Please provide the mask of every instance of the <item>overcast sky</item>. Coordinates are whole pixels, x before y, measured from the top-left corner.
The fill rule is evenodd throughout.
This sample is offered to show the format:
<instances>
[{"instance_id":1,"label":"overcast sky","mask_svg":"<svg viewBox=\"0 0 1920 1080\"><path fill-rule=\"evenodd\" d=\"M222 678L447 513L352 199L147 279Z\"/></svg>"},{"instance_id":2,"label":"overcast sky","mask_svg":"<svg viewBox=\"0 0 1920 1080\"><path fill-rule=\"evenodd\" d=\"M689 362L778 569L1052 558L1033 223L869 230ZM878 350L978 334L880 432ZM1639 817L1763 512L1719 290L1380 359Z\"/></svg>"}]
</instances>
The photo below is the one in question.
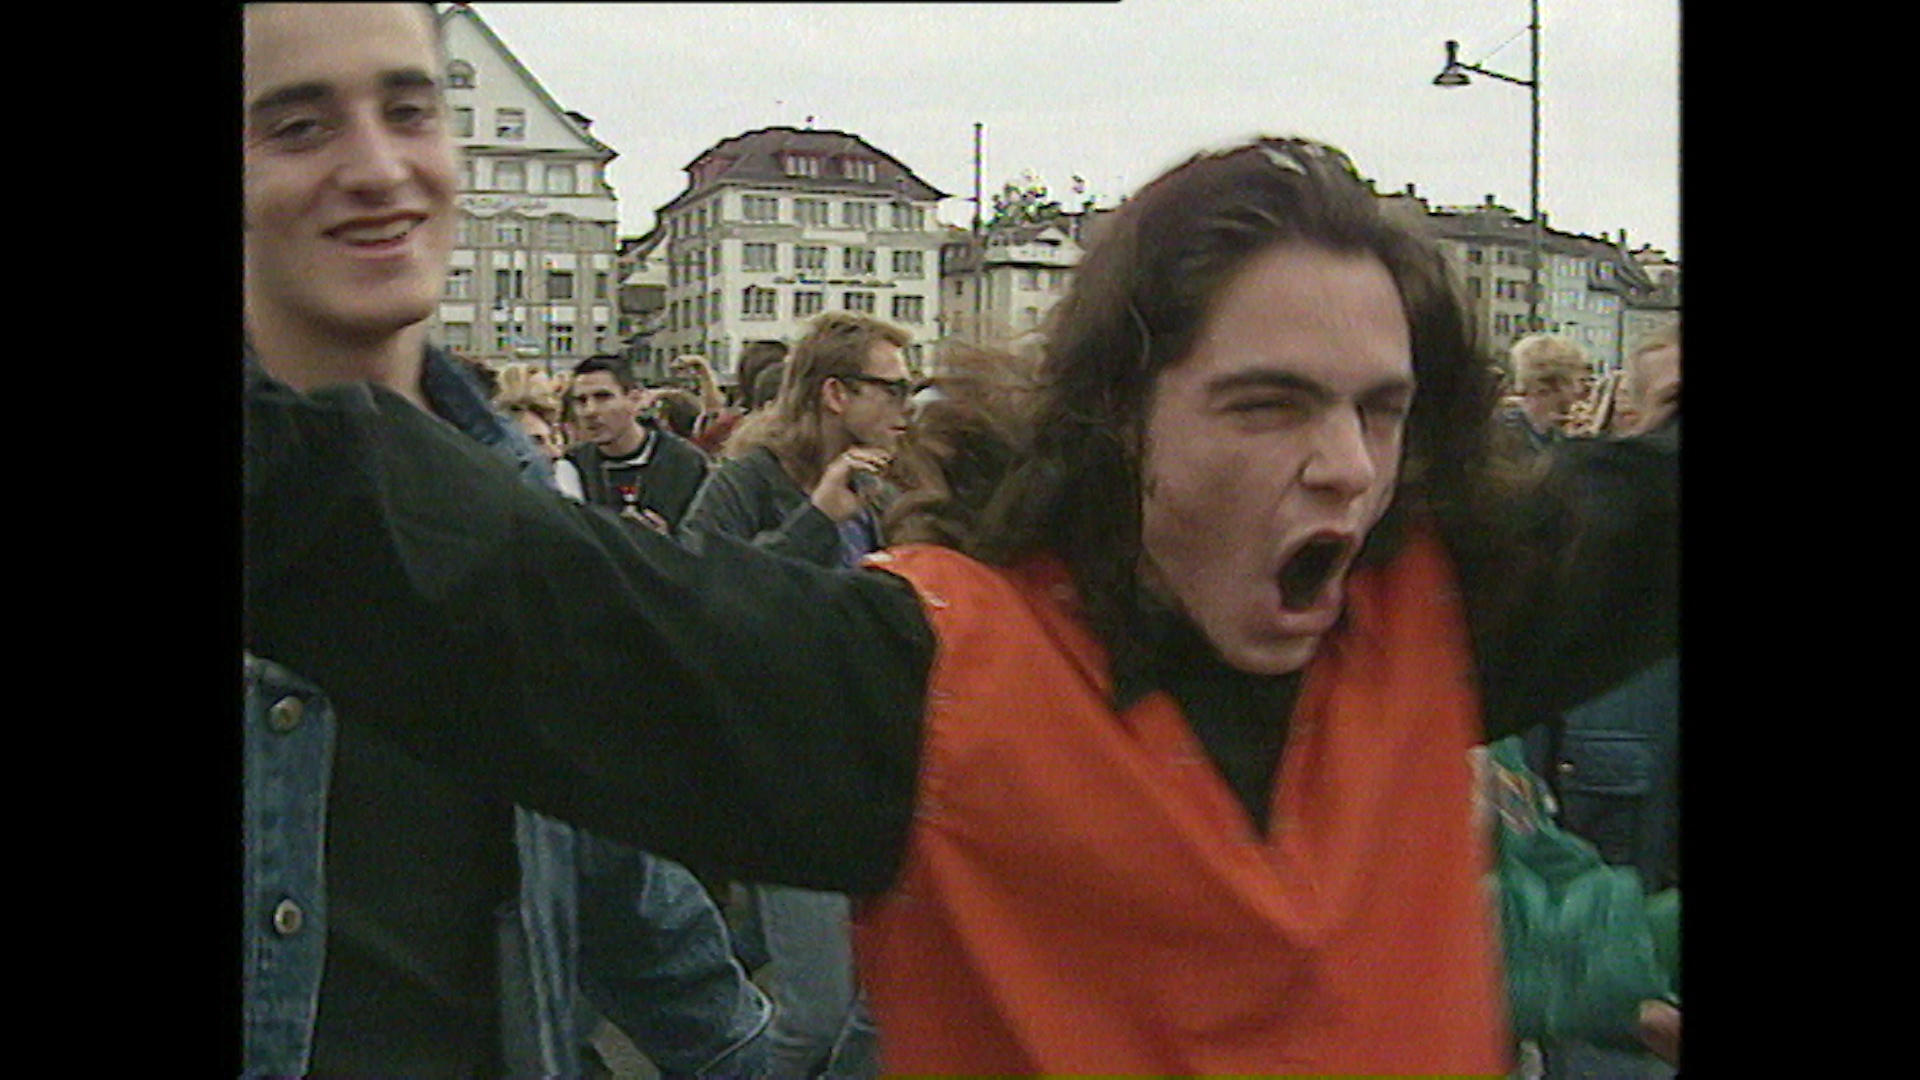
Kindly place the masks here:
<instances>
[{"instance_id":1,"label":"overcast sky","mask_svg":"<svg viewBox=\"0 0 1920 1080\"><path fill-rule=\"evenodd\" d=\"M981 184L988 201L1003 183L1031 170L1066 204L1076 174L1104 207L1200 149L1222 147L1256 134L1304 134L1343 148L1383 192L1412 184L1435 205L1477 204L1487 195L1524 214L1528 204L1529 92L1479 76L1466 88L1435 88L1447 38L1460 41L1460 59L1518 78L1528 77L1528 4L1520 0L1124 0L1118 3L475 3L472 7L564 107L592 118L594 135L621 154L610 166L623 236L650 229L656 209L685 188L685 165L721 139L773 124L830 128L859 135L950 196L939 217L964 226L972 217L974 123L984 124ZM1550 0L1542 4L1542 205L1555 229L1614 236L1679 254L1679 0Z\"/></svg>"}]
</instances>

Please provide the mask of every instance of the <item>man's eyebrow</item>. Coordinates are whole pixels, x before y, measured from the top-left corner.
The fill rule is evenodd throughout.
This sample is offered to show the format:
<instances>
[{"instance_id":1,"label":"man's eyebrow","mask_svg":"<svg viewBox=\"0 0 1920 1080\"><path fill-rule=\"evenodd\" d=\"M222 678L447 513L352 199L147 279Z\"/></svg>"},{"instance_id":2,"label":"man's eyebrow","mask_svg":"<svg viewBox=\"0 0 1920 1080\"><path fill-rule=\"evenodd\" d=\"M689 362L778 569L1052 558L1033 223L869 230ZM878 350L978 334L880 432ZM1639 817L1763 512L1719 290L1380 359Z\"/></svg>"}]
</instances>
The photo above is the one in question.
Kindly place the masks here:
<instances>
[{"instance_id":1,"label":"man's eyebrow","mask_svg":"<svg viewBox=\"0 0 1920 1080\"><path fill-rule=\"evenodd\" d=\"M383 74L379 81L384 89L399 89L432 88L438 85L438 80L426 70L416 67L390 71Z\"/></svg>"},{"instance_id":2,"label":"man's eyebrow","mask_svg":"<svg viewBox=\"0 0 1920 1080\"><path fill-rule=\"evenodd\" d=\"M331 84L320 81L308 81L280 87L266 93L252 103L248 112L257 115L276 109L322 101L334 95L335 91ZM380 76L379 83L384 90L431 89L439 84L433 75L421 68L404 68L385 72Z\"/></svg>"},{"instance_id":3,"label":"man's eyebrow","mask_svg":"<svg viewBox=\"0 0 1920 1080\"><path fill-rule=\"evenodd\" d=\"M331 96L333 92L329 85L321 82L303 82L277 88L256 99L249 107L249 112L256 116L276 109L323 100Z\"/></svg>"},{"instance_id":4,"label":"man's eyebrow","mask_svg":"<svg viewBox=\"0 0 1920 1080\"><path fill-rule=\"evenodd\" d=\"M1246 389L1271 389L1298 392L1320 401L1331 400L1338 396L1331 388L1319 381L1295 372L1270 369L1254 369L1225 374L1208 382L1205 387L1208 394L1215 395ZM1395 394L1415 392L1415 381L1410 377L1393 376L1363 389L1354 396L1361 399L1372 399Z\"/></svg>"}]
</instances>

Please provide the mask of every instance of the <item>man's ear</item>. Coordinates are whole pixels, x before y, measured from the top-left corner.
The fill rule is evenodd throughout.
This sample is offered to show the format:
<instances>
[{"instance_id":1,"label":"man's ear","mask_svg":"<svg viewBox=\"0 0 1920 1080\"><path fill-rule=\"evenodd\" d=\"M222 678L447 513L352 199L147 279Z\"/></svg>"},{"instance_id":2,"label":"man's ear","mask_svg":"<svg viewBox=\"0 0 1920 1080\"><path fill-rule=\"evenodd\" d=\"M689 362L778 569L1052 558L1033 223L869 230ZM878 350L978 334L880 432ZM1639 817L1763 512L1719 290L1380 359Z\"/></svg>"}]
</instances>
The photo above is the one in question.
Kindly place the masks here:
<instances>
[{"instance_id":1,"label":"man's ear","mask_svg":"<svg viewBox=\"0 0 1920 1080\"><path fill-rule=\"evenodd\" d=\"M843 414L850 400L851 394L845 382L837 378L830 377L821 383L820 401L826 409L836 415Z\"/></svg>"}]
</instances>

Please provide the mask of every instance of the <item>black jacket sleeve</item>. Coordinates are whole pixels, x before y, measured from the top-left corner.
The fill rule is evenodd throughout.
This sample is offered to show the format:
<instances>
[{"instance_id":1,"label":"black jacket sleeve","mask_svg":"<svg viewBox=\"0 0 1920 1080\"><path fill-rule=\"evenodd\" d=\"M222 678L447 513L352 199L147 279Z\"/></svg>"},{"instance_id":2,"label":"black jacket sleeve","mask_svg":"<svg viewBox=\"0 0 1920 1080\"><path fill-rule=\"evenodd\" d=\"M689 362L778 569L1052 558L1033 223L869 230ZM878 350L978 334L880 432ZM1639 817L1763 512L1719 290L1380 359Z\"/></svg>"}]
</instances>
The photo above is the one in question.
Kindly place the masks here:
<instances>
[{"instance_id":1,"label":"black jacket sleeve","mask_svg":"<svg viewBox=\"0 0 1920 1080\"><path fill-rule=\"evenodd\" d=\"M745 539L766 550L826 567L840 564L840 537L834 522L791 484L771 455L763 451L724 462L708 476L680 528L684 540L703 534L716 534Z\"/></svg>"},{"instance_id":2,"label":"black jacket sleeve","mask_svg":"<svg viewBox=\"0 0 1920 1080\"><path fill-rule=\"evenodd\" d=\"M1489 740L1542 723L1612 687L1652 663L1677 654L1679 646L1679 420L1656 432L1631 439L1569 439L1553 447L1546 478L1523 511L1525 536L1544 559L1528 574L1513 616L1499 619L1497 631L1477 633Z\"/></svg>"},{"instance_id":3,"label":"black jacket sleeve","mask_svg":"<svg viewBox=\"0 0 1920 1080\"><path fill-rule=\"evenodd\" d=\"M375 724L424 759L467 774L515 801L665 856L761 880L856 893L882 890L896 872L911 814L921 711L934 643L917 601L903 581L877 571L833 571L766 554L738 541L709 536L698 555L667 538L627 531L609 514L521 484L511 469L455 430L385 390L358 385L302 395L272 382L250 384L245 398L243 644L327 685L346 722Z\"/></svg>"}]
</instances>

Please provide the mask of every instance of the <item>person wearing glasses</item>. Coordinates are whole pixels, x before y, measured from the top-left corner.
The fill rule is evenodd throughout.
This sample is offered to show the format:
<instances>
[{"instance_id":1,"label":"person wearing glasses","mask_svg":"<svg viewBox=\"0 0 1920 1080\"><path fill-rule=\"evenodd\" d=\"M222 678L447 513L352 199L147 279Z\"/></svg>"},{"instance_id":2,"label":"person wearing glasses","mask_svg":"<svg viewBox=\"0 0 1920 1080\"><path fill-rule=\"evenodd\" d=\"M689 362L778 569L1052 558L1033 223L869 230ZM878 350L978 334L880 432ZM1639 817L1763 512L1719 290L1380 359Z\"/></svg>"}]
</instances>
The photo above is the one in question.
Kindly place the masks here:
<instances>
[{"instance_id":1,"label":"person wearing glasses","mask_svg":"<svg viewBox=\"0 0 1920 1080\"><path fill-rule=\"evenodd\" d=\"M904 330L870 316L830 311L814 319L789 356L778 397L740 423L726 445L722 462L700 488L678 530L682 536L712 532L747 539L757 546L823 566L855 566L863 556L883 546L876 496L881 489L880 476L907 427L907 399L913 385L902 352L910 337Z\"/></svg>"},{"instance_id":2,"label":"person wearing glasses","mask_svg":"<svg viewBox=\"0 0 1920 1080\"><path fill-rule=\"evenodd\" d=\"M831 311L816 318L790 354L778 397L743 421L726 444L726 458L704 483L681 526L681 535L722 534L823 567L850 567L883 545L878 494L883 488L879 476L906 429L907 399L913 385L902 354L911 337L902 329L864 315ZM806 1077L822 1070L835 1077L876 1075L877 1055L873 1027L856 994L849 930L850 900L843 894L760 883L747 889L752 921L758 924L776 1011L769 1033L772 1077Z\"/></svg>"}]
</instances>

